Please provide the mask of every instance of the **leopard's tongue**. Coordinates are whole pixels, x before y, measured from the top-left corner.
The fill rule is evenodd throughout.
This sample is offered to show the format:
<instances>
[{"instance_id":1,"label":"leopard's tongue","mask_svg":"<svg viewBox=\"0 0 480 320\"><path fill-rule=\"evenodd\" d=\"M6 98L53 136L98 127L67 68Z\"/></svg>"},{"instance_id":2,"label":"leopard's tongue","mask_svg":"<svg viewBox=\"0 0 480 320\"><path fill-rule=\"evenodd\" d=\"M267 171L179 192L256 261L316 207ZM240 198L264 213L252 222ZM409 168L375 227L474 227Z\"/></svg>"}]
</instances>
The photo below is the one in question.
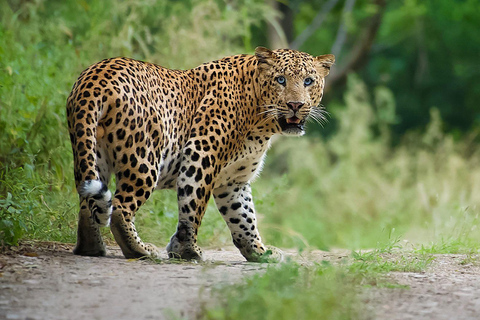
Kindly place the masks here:
<instances>
[{"instance_id":1,"label":"leopard's tongue","mask_svg":"<svg viewBox=\"0 0 480 320\"><path fill-rule=\"evenodd\" d=\"M300 119L294 116L293 117L286 119L286 122L289 124L298 124L300 123Z\"/></svg>"}]
</instances>

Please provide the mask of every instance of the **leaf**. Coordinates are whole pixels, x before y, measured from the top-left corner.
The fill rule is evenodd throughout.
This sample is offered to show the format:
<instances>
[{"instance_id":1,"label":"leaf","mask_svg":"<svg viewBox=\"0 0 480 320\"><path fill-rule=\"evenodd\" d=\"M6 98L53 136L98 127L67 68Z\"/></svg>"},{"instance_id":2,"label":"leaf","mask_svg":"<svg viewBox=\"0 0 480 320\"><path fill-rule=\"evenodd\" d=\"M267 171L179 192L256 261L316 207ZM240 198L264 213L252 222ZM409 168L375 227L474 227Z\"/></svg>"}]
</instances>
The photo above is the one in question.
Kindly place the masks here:
<instances>
[{"instance_id":1,"label":"leaf","mask_svg":"<svg viewBox=\"0 0 480 320\"><path fill-rule=\"evenodd\" d=\"M24 256L33 257L37 257L39 256L38 253L34 252L28 252L24 253Z\"/></svg>"}]
</instances>

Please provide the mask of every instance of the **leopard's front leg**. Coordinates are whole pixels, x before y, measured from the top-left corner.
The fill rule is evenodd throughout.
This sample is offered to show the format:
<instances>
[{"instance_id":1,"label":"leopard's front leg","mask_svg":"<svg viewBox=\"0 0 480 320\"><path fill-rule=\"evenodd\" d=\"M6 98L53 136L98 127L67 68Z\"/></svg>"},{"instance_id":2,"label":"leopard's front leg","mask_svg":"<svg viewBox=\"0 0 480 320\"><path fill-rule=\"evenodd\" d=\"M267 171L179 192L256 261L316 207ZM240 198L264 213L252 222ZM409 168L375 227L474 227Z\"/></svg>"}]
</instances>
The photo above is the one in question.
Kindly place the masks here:
<instances>
[{"instance_id":1,"label":"leopard's front leg","mask_svg":"<svg viewBox=\"0 0 480 320\"><path fill-rule=\"evenodd\" d=\"M272 247L268 247L263 244L258 230L254 206L251 193L251 188L249 183L230 183L226 185L215 189L213 192L216 204L231 232L233 242L247 260L254 262L279 262L283 260L283 254L279 249Z\"/></svg>"}]
</instances>

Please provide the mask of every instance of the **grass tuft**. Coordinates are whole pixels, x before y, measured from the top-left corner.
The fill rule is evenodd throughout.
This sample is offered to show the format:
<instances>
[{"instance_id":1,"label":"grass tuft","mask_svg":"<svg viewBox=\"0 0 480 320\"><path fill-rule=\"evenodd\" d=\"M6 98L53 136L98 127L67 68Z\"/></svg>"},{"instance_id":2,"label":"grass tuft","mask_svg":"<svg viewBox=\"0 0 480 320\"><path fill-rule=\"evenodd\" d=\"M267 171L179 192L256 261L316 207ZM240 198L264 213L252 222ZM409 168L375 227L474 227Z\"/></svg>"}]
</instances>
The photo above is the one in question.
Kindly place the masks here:
<instances>
[{"instance_id":1,"label":"grass tuft","mask_svg":"<svg viewBox=\"0 0 480 320\"><path fill-rule=\"evenodd\" d=\"M248 279L242 284L218 288L214 290L215 305L204 304L197 319L260 319L264 320L276 319L360 319L361 306L355 295L354 280L351 276L342 271L332 267L319 265L312 268L305 268L291 262L269 267L264 274L254 276Z\"/></svg>"}]
</instances>

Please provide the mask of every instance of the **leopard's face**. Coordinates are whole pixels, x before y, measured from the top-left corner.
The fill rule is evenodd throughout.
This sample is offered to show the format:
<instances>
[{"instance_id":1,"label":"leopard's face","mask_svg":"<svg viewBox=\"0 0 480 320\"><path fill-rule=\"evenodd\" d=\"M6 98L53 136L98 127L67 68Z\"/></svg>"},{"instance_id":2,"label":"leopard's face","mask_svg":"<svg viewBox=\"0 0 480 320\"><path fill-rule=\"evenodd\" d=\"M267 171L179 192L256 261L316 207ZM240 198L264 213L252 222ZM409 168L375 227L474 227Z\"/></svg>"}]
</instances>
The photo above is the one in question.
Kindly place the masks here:
<instances>
[{"instance_id":1,"label":"leopard's face","mask_svg":"<svg viewBox=\"0 0 480 320\"><path fill-rule=\"evenodd\" d=\"M260 95L262 100L260 111L266 119L276 122L279 133L286 135L303 135L305 131L304 127L306 120L311 119L320 122L324 121L325 112L319 105L323 95L325 79L329 72L330 67L336 59L331 54L314 57L302 52L291 50L278 50L272 51L266 48L258 47L255 52L258 62L258 80Z\"/></svg>"}]
</instances>

